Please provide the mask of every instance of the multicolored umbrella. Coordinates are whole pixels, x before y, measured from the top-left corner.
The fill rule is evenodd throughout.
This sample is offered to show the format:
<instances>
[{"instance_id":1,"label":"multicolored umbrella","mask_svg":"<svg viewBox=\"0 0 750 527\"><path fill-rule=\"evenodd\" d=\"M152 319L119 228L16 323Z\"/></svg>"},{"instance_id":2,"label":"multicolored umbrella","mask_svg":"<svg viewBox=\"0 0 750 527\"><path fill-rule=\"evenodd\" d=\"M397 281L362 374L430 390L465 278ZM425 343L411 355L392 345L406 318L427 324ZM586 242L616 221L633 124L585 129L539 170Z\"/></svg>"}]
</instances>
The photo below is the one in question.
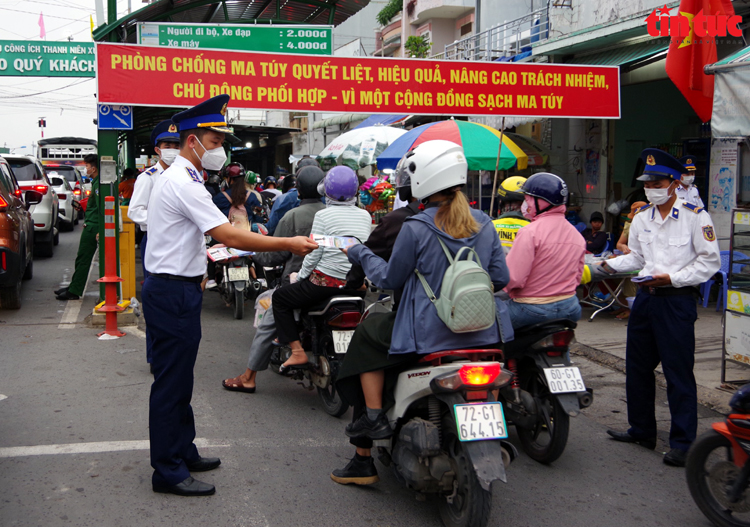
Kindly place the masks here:
<instances>
[{"instance_id":1,"label":"multicolored umbrella","mask_svg":"<svg viewBox=\"0 0 750 527\"><path fill-rule=\"evenodd\" d=\"M390 145L377 159L377 165L380 170L387 169L395 169L399 160L411 149L427 141L439 139L451 141L462 146L468 162L468 170L495 170L500 142L500 132L486 125L466 121L454 120L447 120L425 124L411 130L394 141ZM526 169L528 162L528 158L524 151L503 133L503 143L498 169L503 170L511 169L515 164L520 169Z\"/></svg>"},{"instance_id":2,"label":"multicolored umbrella","mask_svg":"<svg viewBox=\"0 0 750 527\"><path fill-rule=\"evenodd\" d=\"M375 163L375 159L395 140L405 134L406 130L378 125L351 130L334 139L319 155L317 159L323 168L336 165L345 165L355 170Z\"/></svg>"}]
</instances>

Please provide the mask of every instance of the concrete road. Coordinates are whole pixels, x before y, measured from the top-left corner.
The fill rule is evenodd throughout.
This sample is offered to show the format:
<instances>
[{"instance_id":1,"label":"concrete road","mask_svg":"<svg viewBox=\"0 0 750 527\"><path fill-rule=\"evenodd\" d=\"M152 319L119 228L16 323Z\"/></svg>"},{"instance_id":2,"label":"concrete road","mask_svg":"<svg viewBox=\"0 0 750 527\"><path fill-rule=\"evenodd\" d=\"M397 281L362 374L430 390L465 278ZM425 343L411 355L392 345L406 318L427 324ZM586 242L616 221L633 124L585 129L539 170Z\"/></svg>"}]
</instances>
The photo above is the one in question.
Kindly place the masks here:
<instances>
[{"instance_id":1,"label":"concrete road","mask_svg":"<svg viewBox=\"0 0 750 527\"><path fill-rule=\"evenodd\" d=\"M353 452L342 432L349 414L338 420L323 413L316 394L269 372L260 373L256 395L230 393L220 386L221 379L243 372L253 331L251 320L235 321L216 293L205 294L202 344L197 363L194 401L199 447L203 455L222 457L222 467L199 476L217 486L216 496L191 499L151 492L147 423L150 377L146 363L143 332L129 327L127 337L114 341L98 341L94 330L81 322L94 305L96 293L75 304L56 301L51 292L70 277L81 226L73 233L63 233L53 258L36 260L34 280L24 284L21 311L0 311L0 526L195 526L202 525L253 526L321 525L332 526L441 526L435 501L420 502L397 482L390 470L378 465L382 481L369 488L339 486L329 479L330 470L344 465ZM542 466L522 455L508 470L508 484L495 484L492 526L683 526L709 526L689 495L682 470L662 465L660 453L667 448L661 440L656 452L607 440L606 427L626 428L623 375L576 357L597 397L593 406L572 421L569 445L563 457L551 466ZM667 437L668 413L662 390L657 403L663 440ZM701 429L720 416L702 408Z\"/></svg>"}]
</instances>

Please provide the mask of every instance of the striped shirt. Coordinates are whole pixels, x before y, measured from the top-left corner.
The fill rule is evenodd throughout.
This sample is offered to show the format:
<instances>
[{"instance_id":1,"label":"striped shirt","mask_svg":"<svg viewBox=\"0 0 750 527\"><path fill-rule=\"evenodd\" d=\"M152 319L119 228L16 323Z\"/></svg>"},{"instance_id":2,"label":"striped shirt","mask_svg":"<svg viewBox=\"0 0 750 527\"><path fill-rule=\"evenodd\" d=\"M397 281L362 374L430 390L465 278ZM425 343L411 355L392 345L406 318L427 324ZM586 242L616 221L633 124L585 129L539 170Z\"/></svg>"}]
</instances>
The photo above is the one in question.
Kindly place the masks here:
<instances>
[{"instance_id":1,"label":"striped shirt","mask_svg":"<svg viewBox=\"0 0 750 527\"><path fill-rule=\"evenodd\" d=\"M368 212L353 205L333 202L324 209L316 213L313 222L311 234L316 234L330 236L342 236L357 237L362 244L367 240L371 232L372 220ZM327 275L344 281L351 265L346 255L340 249L329 247L321 247L308 254L305 258L298 276L300 280L308 278L315 269Z\"/></svg>"}]
</instances>

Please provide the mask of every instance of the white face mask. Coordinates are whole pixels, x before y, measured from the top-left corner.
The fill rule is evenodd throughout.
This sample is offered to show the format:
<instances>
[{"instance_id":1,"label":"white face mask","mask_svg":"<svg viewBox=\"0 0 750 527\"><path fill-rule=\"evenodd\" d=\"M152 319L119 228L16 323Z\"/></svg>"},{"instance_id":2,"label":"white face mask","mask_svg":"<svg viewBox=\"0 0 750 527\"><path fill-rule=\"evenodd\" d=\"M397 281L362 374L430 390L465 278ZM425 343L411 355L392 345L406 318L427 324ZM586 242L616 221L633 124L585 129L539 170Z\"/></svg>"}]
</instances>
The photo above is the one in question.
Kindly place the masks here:
<instances>
[{"instance_id":1,"label":"white face mask","mask_svg":"<svg viewBox=\"0 0 750 527\"><path fill-rule=\"evenodd\" d=\"M168 166L172 164L176 158L179 153L179 149L160 149L160 159Z\"/></svg>"},{"instance_id":2,"label":"white face mask","mask_svg":"<svg viewBox=\"0 0 750 527\"><path fill-rule=\"evenodd\" d=\"M533 215L529 207L528 202L524 201L521 206L521 213L525 218L530 220L533 219Z\"/></svg>"},{"instance_id":3,"label":"white face mask","mask_svg":"<svg viewBox=\"0 0 750 527\"><path fill-rule=\"evenodd\" d=\"M227 159L226 154L222 146L210 150L206 149L200 140L196 136L196 139L200 145L204 148L205 152L202 156L198 156L204 169L217 171L222 169ZM197 155L193 147L193 152Z\"/></svg>"},{"instance_id":4,"label":"white face mask","mask_svg":"<svg viewBox=\"0 0 750 527\"><path fill-rule=\"evenodd\" d=\"M672 197L672 192L670 192L671 186L664 188L650 189L646 188L645 191L646 196L649 202L655 205L661 205L667 202Z\"/></svg>"},{"instance_id":5,"label":"white face mask","mask_svg":"<svg viewBox=\"0 0 750 527\"><path fill-rule=\"evenodd\" d=\"M683 183L689 186L692 185L695 179L695 176L682 176L681 180L682 182Z\"/></svg>"}]
</instances>

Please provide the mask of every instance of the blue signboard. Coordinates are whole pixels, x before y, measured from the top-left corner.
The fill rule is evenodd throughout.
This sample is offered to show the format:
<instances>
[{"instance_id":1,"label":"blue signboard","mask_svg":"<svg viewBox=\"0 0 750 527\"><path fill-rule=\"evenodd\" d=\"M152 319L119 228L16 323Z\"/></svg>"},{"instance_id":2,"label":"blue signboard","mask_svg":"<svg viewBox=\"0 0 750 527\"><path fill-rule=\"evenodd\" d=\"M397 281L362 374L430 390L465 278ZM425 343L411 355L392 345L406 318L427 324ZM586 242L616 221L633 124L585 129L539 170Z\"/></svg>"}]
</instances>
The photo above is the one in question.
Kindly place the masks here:
<instances>
[{"instance_id":1,"label":"blue signboard","mask_svg":"<svg viewBox=\"0 0 750 527\"><path fill-rule=\"evenodd\" d=\"M100 104L98 107L98 130L132 130L133 126L133 111L132 106L127 106Z\"/></svg>"}]
</instances>

